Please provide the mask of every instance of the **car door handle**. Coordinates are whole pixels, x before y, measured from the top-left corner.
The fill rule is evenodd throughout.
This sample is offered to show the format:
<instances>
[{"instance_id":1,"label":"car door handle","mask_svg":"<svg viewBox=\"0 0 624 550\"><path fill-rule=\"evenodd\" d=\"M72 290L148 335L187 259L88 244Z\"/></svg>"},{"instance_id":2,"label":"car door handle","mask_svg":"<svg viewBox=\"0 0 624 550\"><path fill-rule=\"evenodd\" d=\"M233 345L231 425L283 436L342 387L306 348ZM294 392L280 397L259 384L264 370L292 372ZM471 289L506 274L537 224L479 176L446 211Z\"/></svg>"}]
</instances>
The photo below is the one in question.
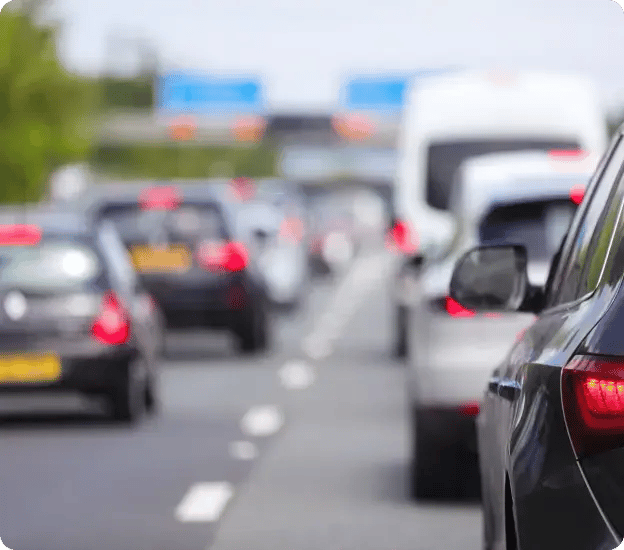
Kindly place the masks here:
<instances>
[{"instance_id":1,"label":"car door handle","mask_svg":"<svg viewBox=\"0 0 624 550\"><path fill-rule=\"evenodd\" d=\"M521 388L520 384L515 381L511 380L500 380L498 386L498 395L502 398L511 401L515 400L519 396Z\"/></svg>"}]
</instances>

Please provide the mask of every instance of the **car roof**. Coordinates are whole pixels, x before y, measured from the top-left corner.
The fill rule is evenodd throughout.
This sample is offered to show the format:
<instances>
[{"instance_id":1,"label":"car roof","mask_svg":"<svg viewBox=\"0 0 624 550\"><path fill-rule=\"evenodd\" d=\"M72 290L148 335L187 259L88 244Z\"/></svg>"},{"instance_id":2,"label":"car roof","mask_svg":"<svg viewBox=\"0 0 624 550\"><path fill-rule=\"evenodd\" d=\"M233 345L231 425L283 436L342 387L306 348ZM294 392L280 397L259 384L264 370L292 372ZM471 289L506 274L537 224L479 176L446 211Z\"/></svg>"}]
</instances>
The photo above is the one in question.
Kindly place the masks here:
<instances>
[{"instance_id":1,"label":"car roof","mask_svg":"<svg viewBox=\"0 0 624 550\"><path fill-rule=\"evenodd\" d=\"M416 82L409 92L406 120L414 126L414 132L428 136L432 139L460 139L473 137L477 133L482 136L514 137L522 135L526 138L541 138L578 139L581 146L601 151L607 145L606 116L593 82L583 75L537 71L485 71L467 70L432 77Z\"/></svg>"},{"instance_id":2,"label":"car roof","mask_svg":"<svg viewBox=\"0 0 624 550\"><path fill-rule=\"evenodd\" d=\"M534 200L562 199L569 198L572 187L579 185L586 186L592 176L595 159L590 159L586 162L567 159L563 157L554 157L544 152L519 152L490 154L471 158L464 162L458 171L455 183L453 199L453 209L457 212L462 211L470 217L477 217L497 203L527 202Z\"/></svg>"}]
</instances>

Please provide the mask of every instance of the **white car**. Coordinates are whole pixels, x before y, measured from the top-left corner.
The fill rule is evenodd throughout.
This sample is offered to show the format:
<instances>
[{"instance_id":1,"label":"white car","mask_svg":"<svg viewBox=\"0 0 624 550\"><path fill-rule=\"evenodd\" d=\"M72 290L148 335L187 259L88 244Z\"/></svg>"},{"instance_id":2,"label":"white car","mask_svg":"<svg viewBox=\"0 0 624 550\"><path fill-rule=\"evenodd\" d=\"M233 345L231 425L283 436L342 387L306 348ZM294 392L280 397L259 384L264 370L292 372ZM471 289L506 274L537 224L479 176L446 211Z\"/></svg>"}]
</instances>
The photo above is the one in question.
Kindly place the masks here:
<instances>
[{"instance_id":1,"label":"white car","mask_svg":"<svg viewBox=\"0 0 624 550\"><path fill-rule=\"evenodd\" d=\"M443 76L435 76L415 85L409 93L398 145L398 163L394 189L394 212L398 223L411 234L406 243L399 243L405 254L405 270L420 266L422 258L434 259L445 254L457 230L456 221L449 209L450 192L457 168L469 157L491 153L523 150L582 149L599 157L608 143L606 117L592 83L582 76L534 72L503 73L466 71ZM399 291L395 298L396 317L395 330L395 355L406 356L406 335L405 296Z\"/></svg>"},{"instance_id":2,"label":"white car","mask_svg":"<svg viewBox=\"0 0 624 550\"><path fill-rule=\"evenodd\" d=\"M476 448L475 421L483 391L492 370L504 359L518 334L533 321L531 314L476 314L463 308L449 297L449 285L455 263L468 249L481 244L523 244L528 248L529 276L535 284L546 283L550 265L591 176L595 162L582 158L567 158L539 152L521 152L488 155L471 159L460 167L450 202L450 207L461 229L451 251L444 260L426 264L422 271L410 310L408 377L410 412L410 429L413 439L410 491L413 498L476 496L479 491Z\"/></svg>"}]
</instances>

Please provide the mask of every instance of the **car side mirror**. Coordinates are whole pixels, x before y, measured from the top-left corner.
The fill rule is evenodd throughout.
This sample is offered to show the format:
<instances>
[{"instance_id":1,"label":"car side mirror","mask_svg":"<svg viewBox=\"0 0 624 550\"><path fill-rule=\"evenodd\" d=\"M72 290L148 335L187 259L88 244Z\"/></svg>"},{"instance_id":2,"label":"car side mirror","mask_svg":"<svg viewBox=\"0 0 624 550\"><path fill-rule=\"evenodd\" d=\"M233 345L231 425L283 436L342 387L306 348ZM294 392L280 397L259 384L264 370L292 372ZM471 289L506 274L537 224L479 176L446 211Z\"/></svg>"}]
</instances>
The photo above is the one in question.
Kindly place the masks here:
<instances>
[{"instance_id":1,"label":"car side mirror","mask_svg":"<svg viewBox=\"0 0 624 550\"><path fill-rule=\"evenodd\" d=\"M468 252L457 262L451 279L450 296L467 309L478 311L536 311L540 289L530 286L527 270L527 252L524 246L509 245L507 246L487 246L474 248Z\"/></svg>"}]
</instances>

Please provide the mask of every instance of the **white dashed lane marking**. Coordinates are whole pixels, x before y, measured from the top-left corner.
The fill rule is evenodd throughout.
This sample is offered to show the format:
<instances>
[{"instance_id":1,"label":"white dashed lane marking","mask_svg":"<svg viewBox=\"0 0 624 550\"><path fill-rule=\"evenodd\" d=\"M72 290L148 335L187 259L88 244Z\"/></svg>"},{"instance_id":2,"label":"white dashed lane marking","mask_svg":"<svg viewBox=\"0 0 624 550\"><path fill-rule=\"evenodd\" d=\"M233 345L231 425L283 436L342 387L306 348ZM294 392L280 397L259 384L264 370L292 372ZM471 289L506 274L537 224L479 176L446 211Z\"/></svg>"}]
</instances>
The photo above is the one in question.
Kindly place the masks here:
<instances>
[{"instance_id":1,"label":"white dashed lane marking","mask_svg":"<svg viewBox=\"0 0 624 550\"><path fill-rule=\"evenodd\" d=\"M234 493L232 485L227 482L205 482L192 485L174 512L177 520L184 523L195 522L213 522L217 521Z\"/></svg>"},{"instance_id":2,"label":"white dashed lane marking","mask_svg":"<svg viewBox=\"0 0 624 550\"><path fill-rule=\"evenodd\" d=\"M237 460L252 460L258 456L258 450L256 446L252 442L248 441L234 441L229 444L229 453L231 457Z\"/></svg>"},{"instance_id":3,"label":"white dashed lane marking","mask_svg":"<svg viewBox=\"0 0 624 550\"><path fill-rule=\"evenodd\" d=\"M278 431L283 426L284 418L282 411L277 405L266 405L251 408L242 419L240 425L242 431L247 435L256 437L260 437L272 435Z\"/></svg>"},{"instance_id":4,"label":"white dashed lane marking","mask_svg":"<svg viewBox=\"0 0 624 550\"><path fill-rule=\"evenodd\" d=\"M297 389L305 389L314 383L316 376L313 368L304 361L298 360L294 360L286 363L284 365L278 372L281 383L285 388L294 390Z\"/></svg>"}]
</instances>

